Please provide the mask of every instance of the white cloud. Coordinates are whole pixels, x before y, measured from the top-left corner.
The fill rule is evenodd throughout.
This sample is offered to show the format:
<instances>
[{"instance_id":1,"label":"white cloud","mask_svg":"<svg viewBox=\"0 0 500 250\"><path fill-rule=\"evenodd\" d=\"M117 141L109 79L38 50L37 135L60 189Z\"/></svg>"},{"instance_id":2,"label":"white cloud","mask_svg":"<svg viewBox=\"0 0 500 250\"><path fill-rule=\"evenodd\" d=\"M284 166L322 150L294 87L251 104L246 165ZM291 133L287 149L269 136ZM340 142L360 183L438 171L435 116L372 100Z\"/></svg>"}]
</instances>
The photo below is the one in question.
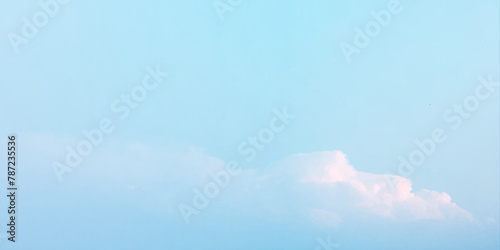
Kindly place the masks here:
<instances>
[{"instance_id":1,"label":"white cloud","mask_svg":"<svg viewBox=\"0 0 500 250\"><path fill-rule=\"evenodd\" d=\"M432 191L424 189L413 193L411 180L402 177L379 174L373 174L359 171L349 164L346 155L339 151L328 151L305 154L296 154L279 161L269 169L260 170L258 175L265 176L265 182L257 181L260 187L268 187L254 194L268 197L264 200L271 201L279 200L281 195L291 199L283 209L292 210L296 213L305 213L314 221L332 225L338 224L343 216L349 216L355 214L370 214L391 219L404 221L436 219L464 219L470 221L474 220L473 216L453 202L447 193ZM389 185L387 179L394 179L398 182L392 190ZM248 177L247 181L258 180L254 173Z\"/></svg>"}]
</instances>

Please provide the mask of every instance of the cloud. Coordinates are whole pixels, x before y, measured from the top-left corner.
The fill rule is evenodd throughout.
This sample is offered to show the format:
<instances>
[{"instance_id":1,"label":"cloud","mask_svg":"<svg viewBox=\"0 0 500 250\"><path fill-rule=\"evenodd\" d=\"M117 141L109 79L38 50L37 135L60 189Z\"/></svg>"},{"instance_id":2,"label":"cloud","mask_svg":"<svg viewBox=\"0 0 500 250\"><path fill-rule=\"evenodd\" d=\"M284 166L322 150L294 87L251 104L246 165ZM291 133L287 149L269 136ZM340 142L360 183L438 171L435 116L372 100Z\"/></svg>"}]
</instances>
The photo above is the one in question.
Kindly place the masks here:
<instances>
[{"instance_id":1,"label":"cloud","mask_svg":"<svg viewBox=\"0 0 500 250\"><path fill-rule=\"evenodd\" d=\"M254 179L258 188L253 197L264 196L264 200L276 203L283 196L290 200L281 209L291 211L296 215L304 214L313 221L331 225L339 224L342 218L348 216L358 217L365 214L401 221L453 219L474 220L471 214L454 203L447 193L428 190L424 189L417 192L412 191L412 184L410 180L399 176L368 173L356 170L349 162L345 154L339 151L329 151L306 154L296 154L279 161L269 168L254 172L247 176L248 186ZM396 181L393 189L388 180ZM274 212L279 210L276 206L265 204L274 208Z\"/></svg>"},{"instance_id":2,"label":"cloud","mask_svg":"<svg viewBox=\"0 0 500 250\"><path fill-rule=\"evenodd\" d=\"M411 181L403 177L368 173L356 170L349 162L346 155L338 150L292 155L267 166L245 170L238 176L232 178L230 185L222 190L213 205L224 211L236 212L243 216L264 217L280 220L297 220L329 226L337 226L347 219L358 218L367 215L399 221L458 219L469 221L475 220L471 214L454 203L447 193L428 190L413 191ZM143 201L150 212L163 213L162 218L182 219L177 207L180 202L190 201L193 196L193 189L202 187L213 180L209 175L224 170L224 161L210 155L201 149L184 145L167 145L161 147L123 141L119 142L110 141L97 150L79 167L72 172L64 186L85 187L88 195L101 190L107 190L123 202L132 204L138 199ZM28 173L32 173L33 182L49 181L55 187L59 186L50 167L50 161L61 158L63 147L77 140L62 139L50 135L36 136L32 134L25 137L25 154L34 161L44 162L45 168L29 167L37 164L28 164ZM392 190L389 179L396 184ZM49 188L48 183L37 185Z\"/></svg>"}]
</instances>

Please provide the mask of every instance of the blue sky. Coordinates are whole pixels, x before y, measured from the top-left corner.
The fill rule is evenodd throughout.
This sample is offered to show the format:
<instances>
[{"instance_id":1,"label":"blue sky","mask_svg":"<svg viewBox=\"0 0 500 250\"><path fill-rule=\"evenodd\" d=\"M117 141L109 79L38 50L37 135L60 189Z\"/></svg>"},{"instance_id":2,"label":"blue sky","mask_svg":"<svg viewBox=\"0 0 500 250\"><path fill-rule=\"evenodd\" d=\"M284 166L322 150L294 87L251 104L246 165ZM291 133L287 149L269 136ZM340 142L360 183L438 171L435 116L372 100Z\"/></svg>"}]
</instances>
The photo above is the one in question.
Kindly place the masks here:
<instances>
[{"instance_id":1,"label":"blue sky","mask_svg":"<svg viewBox=\"0 0 500 250\"><path fill-rule=\"evenodd\" d=\"M341 43L355 44L356 28L364 29L374 18L372 12L387 11L390 1L243 1L219 18L212 1L189 1L107 2L71 0L58 10L27 44L13 46L8 34L22 34L23 18L31 19L44 8L31 1L4 1L0 13L0 43L1 129L3 136L18 134L20 203L18 241L14 245L2 238L2 249L313 249L330 235L344 249L499 249L499 115L498 86L455 130L443 117L447 111L475 96L481 78L498 83L499 71L499 1L399 1L400 12L392 16L389 24L348 62L341 49ZM64 164L67 146L74 147L85 138L81 131L96 129L103 118L111 119L115 128L76 168L59 182L53 168L54 161ZM239 162L241 169L210 203L186 224L178 205L191 205L196 187L201 190L213 181L209 175L226 170L230 161ZM436 128L444 131L446 138L411 175L402 177L395 190L388 188L387 175L398 175L399 156L407 158L418 148L413 141L429 139ZM170 74L123 120L109 106L124 94L130 94L149 74L146 67L157 68ZM295 116L284 127L250 162L238 149L242 142L265 131L283 108ZM1 221L7 220L6 212L1 212Z\"/></svg>"}]
</instances>

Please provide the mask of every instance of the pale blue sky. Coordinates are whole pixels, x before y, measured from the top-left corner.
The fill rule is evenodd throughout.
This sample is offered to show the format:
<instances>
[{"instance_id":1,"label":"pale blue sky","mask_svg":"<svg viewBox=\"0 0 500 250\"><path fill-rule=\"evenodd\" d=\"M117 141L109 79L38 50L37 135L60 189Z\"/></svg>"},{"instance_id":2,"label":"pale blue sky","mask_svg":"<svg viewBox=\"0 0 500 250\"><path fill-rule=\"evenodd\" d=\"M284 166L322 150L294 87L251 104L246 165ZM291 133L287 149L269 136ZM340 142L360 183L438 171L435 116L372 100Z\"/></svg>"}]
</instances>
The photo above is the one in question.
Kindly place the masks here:
<instances>
[{"instance_id":1,"label":"pale blue sky","mask_svg":"<svg viewBox=\"0 0 500 250\"><path fill-rule=\"evenodd\" d=\"M3 1L0 10L0 86L2 137L13 132L19 134L20 187L19 242L14 245L2 242L2 249L186 249L315 249L317 239L332 233L343 249L443 249L499 249L499 104L496 91L456 131L442 117L446 110L473 94L481 76L499 78L499 1L401 1L403 10L348 64L339 48L342 42L353 43L354 27L363 27L373 19L369 12L385 9L389 1L244 1L221 21L209 0L125 2L76 1L72 0L59 11L37 35L15 53L7 37L10 32L20 33L24 17L30 18L41 8L32 1ZM429 137L434 128L444 128L448 137L412 176L413 190L427 189L448 194L456 205L474 216L475 222L457 222L452 219L418 219L407 222L367 213L346 216L336 226L318 226L299 216L273 216L254 213L241 207L262 207L276 200L284 200L277 208L291 210L308 207L307 201L292 199L294 187L281 189L277 183L268 187L275 195L271 202L258 195L241 194L230 186L193 222L186 226L177 210L177 204L191 200L193 187L205 183L187 184L182 181L206 172L205 159L217 159L215 165L233 160L244 161L238 150L239 143L269 124L273 109L285 107L297 117L250 163L243 165L263 175L282 175L276 166L292 155L338 150L344 153L356 170L376 174L397 173L399 155L407 156L415 149L414 140ZM80 130L95 128L104 116L116 120L116 130L62 183L58 183L51 165L53 161L64 161L66 145L74 145L83 138ZM118 120L109 107L112 102L141 82L148 65L158 65L171 74L126 120ZM170 161L133 155L135 145L139 145L167 154ZM241 206L232 207L238 199L233 197L249 197ZM170 171L177 168L188 169L175 175ZM144 176L131 169L144 168ZM131 184L136 192L121 188ZM138 194L136 186L148 186ZM0 221L7 219L2 209ZM234 178L234 185L245 185Z\"/></svg>"}]
</instances>

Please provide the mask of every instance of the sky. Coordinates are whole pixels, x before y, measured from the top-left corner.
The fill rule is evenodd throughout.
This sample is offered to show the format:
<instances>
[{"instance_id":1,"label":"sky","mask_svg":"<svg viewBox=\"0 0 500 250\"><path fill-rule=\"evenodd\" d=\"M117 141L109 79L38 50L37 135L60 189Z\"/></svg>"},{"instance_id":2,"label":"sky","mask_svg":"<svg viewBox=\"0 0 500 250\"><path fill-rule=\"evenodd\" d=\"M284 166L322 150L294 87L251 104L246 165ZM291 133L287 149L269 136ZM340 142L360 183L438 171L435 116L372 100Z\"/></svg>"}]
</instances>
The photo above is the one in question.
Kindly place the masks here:
<instances>
[{"instance_id":1,"label":"sky","mask_svg":"<svg viewBox=\"0 0 500 250\"><path fill-rule=\"evenodd\" d=\"M4 225L0 233L0 249L408 249L496 249L500 248L499 199L499 2L493 0L471 1L382 0L364 1L258 1L254 0L116 1L42 0L38 1L3 1L0 13L0 91L1 137L17 136L17 208L15 244ZM0 223L9 224L7 182L0 183ZM0 179L8 179L5 164Z\"/></svg>"}]
</instances>

